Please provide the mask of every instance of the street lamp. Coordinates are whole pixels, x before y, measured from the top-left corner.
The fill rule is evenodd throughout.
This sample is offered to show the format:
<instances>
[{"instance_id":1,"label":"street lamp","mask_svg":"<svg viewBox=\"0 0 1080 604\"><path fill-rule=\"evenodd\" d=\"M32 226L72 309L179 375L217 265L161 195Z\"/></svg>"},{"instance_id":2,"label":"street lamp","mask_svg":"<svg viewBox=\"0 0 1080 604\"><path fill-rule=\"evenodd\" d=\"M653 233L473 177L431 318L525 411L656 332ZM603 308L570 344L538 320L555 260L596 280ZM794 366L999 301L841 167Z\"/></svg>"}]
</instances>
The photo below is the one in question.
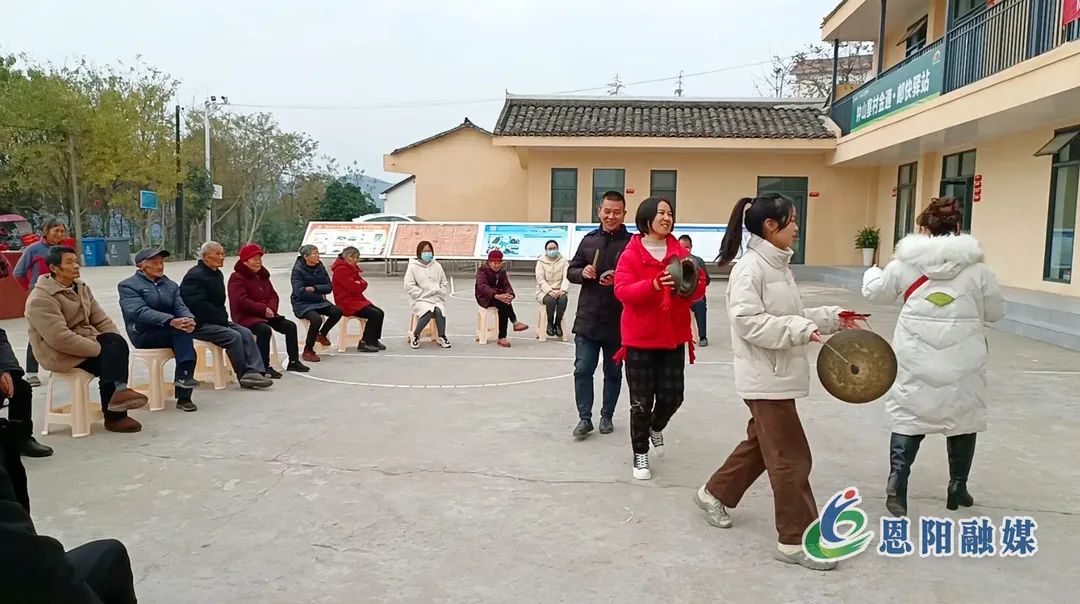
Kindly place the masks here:
<instances>
[{"instance_id":1,"label":"street lamp","mask_svg":"<svg viewBox=\"0 0 1080 604\"><path fill-rule=\"evenodd\" d=\"M210 119L211 108L229 104L227 96L222 96L220 102L217 96L211 96L204 103L204 143L205 167L207 174L213 187L213 181L211 167ZM213 197L206 210L205 223L205 233L206 241L212 241L212 209Z\"/></svg>"}]
</instances>

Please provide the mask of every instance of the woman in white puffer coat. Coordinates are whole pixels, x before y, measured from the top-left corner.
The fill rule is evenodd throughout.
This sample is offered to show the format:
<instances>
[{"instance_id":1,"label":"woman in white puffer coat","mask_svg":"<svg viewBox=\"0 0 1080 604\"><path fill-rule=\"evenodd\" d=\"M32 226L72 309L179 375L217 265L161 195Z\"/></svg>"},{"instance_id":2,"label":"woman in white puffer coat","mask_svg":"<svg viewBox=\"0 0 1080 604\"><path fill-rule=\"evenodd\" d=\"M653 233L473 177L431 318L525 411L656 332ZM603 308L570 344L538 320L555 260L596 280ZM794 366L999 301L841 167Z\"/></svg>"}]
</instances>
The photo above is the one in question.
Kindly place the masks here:
<instances>
[{"instance_id":1,"label":"woman in white puffer coat","mask_svg":"<svg viewBox=\"0 0 1080 604\"><path fill-rule=\"evenodd\" d=\"M886 507L893 516L907 515L907 486L911 467L925 434L945 434L950 475L946 507L951 510L974 505L966 485L974 454L977 432L987 429L985 394L986 383L985 366L989 354L983 323L1000 321L1004 316L1004 301L993 273L985 263L979 242L969 234L960 234L962 207L956 198L935 198L916 220L921 233L907 236L896 246L895 257L883 270L875 266L864 273L862 292L870 300L884 302L904 298L892 342L898 364L898 375L885 400L891 423L890 462Z\"/></svg>"},{"instance_id":2,"label":"woman in white puffer coat","mask_svg":"<svg viewBox=\"0 0 1080 604\"><path fill-rule=\"evenodd\" d=\"M535 275L537 283L536 296L537 302L546 306L548 323L546 327L546 333L548 337L563 337L562 323L568 302L567 296L570 284L568 278L568 261L560 252L558 242L554 240L550 240L545 243L545 253L538 258L535 268Z\"/></svg>"},{"instance_id":3,"label":"woman in white puffer coat","mask_svg":"<svg viewBox=\"0 0 1080 604\"><path fill-rule=\"evenodd\" d=\"M413 331L409 337L410 348L419 349L420 335L431 320L435 320L438 337L437 342L443 349L451 347L446 335L445 301L449 295L449 287L446 275L439 262L435 260L433 246L429 241L422 241L417 245L416 258L410 260L404 278L404 287L410 299L412 312L418 319Z\"/></svg>"}]
</instances>

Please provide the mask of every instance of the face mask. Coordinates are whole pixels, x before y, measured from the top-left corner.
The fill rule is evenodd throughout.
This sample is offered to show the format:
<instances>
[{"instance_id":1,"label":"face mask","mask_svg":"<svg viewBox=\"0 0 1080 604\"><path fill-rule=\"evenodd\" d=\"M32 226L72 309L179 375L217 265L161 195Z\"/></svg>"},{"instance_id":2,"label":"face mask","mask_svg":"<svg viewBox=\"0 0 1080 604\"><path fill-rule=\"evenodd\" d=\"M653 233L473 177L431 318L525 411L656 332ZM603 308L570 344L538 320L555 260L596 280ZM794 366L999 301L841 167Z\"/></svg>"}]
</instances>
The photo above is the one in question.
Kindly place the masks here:
<instances>
[{"instance_id":1,"label":"face mask","mask_svg":"<svg viewBox=\"0 0 1080 604\"><path fill-rule=\"evenodd\" d=\"M422 252L421 254L421 258L422 262L427 263L431 262L433 259L433 253L431 252Z\"/></svg>"},{"instance_id":2,"label":"face mask","mask_svg":"<svg viewBox=\"0 0 1080 604\"><path fill-rule=\"evenodd\" d=\"M559 257L559 252L556 248L555 250L546 250L546 255L550 258L555 258Z\"/></svg>"}]
</instances>

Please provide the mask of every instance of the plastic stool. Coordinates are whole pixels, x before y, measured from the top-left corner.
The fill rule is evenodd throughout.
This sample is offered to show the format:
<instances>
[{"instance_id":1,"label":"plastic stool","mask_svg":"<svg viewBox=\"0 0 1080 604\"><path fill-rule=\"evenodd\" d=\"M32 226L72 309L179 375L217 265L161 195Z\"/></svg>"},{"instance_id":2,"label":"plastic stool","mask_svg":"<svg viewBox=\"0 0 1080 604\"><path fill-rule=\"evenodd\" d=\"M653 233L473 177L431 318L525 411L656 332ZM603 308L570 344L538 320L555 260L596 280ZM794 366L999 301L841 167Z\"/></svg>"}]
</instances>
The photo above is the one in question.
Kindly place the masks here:
<instances>
[{"instance_id":1,"label":"plastic stool","mask_svg":"<svg viewBox=\"0 0 1080 604\"><path fill-rule=\"evenodd\" d=\"M232 376L235 375L229 364L228 356L222 348L209 342L199 340L195 340L194 344L197 357L195 372L195 378L202 380L209 378L213 383L215 390L225 389ZM208 357L212 356L212 362Z\"/></svg>"},{"instance_id":2,"label":"plastic stool","mask_svg":"<svg viewBox=\"0 0 1080 604\"><path fill-rule=\"evenodd\" d=\"M482 307L478 307L476 334L475 341L485 345L493 332L497 338L498 331L498 312L497 308L493 307L486 308Z\"/></svg>"},{"instance_id":3,"label":"plastic stool","mask_svg":"<svg viewBox=\"0 0 1080 604\"><path fill-rule=\"evenodd\" d=\"M546 305L541 302L538 306L538 314L537 339L541 342L547 341L548 337L546 333L546 329L548 322L548 317ZM568 339L567 331L564 328L563 332L562 341L567 341ZM561 321L558 327L562 328L563 324ZM565 320L565 313L562 319Z\"/></svg>"},{"instance_id":4,"label":"plastic stool","mask_svg":"<svg viewBox=\"0 0 1080 604\"><path fill-rule=\"evenodd\" d=\"M351 316L343 316L340 321L339 330L339 335L338 352L345 352L346 348L353 346L358 346L366 326L367 319L361 317ZM359 331L354 334L349 331L348 326L353 321L359 322Z\"/></svg>"},{"instance_id":5,"label":"plastic stool","mask_svg":"<svg viewBox=\"0 0 1080 604\"><path fill-rule=\"evenodd\" d=\"M307 319L298 319L298 338L302 345L306 340L306 335L309 329L310 323ZM332 350L332 346L327 346L316 342L314 346L314 352L324 352Z\"/></svg>"},{"instance_id":6,"label":"plastic stool","mask_svg":"<svg viewBox=\"0 0 1080 604\"><path fill-rule=\"evenodd\" d=\"M104 420L100 404L90 400L89 385L96 377L82 369L74 369L69 372L52 372L47 389L45 421L42 430L42 435L49 435L49 424L69 425L73 437L84 437L91 434L90 424ZM57 409L53 407L54 403L54 389L57 381L63 381L68 385L72 399L66 404Z\"/></svg>"},{"instance_id":7,"label":"plastic stool","mask_svg":"<svg viewBox=\"0 0 1080 604\"><path fill-rule=\"evenodd\" d=\"M174 351L170 348L140 349L132 348L130 356L130 364L129 375L133 376L136 361L143 361L149 370L149 380L148 384L129 385L129 388L147 395L148 399L148 406L151 411L159 411L164 409L165 392L174 388L173 382L164 380L164 367L167 362L174 358Z\"/></svg>"},{"instance_id":8,"label":"plastic stool","mask_svg":"<svg viewBox=\"0 0 1080 604\"><path fill-rule=\"evenodd\" d=\"M429 335L432 342L437 342L438 336L436 321L433 316L420 334L422 336ZM408 344L419 320L418 316L414 314L411 314L410 323L405 337Z\"/></svg>"}]
</instances>

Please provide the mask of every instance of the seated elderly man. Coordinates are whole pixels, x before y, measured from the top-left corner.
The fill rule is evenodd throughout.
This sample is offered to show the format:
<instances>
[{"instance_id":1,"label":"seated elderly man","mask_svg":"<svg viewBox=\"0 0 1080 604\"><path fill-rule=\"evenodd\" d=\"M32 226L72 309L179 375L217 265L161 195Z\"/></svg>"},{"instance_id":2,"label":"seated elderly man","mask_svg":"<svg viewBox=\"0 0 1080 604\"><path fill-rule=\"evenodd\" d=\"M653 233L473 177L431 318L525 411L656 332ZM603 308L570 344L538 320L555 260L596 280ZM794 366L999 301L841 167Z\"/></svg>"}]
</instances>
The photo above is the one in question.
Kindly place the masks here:
<instances>
[{"instance_id":1,"label":"seated elderly man","mask_svg":"<svg viewBox=\"0 0 1080 604\"><path fill-rule=\"evenodd\" d=\"M273 383L265 374L266 370L254 337L250 330L230 321L226 308L226 287L221 269L225 259L225 250L218 242L208 241L200 247L200 261L187 272L180 285L181 298L194 317L196 324L193 334L195 339L212 343L226 350L242 388L269 388Z\"/></svg>"},{"instance_id":2,"label":"seated elderly man","mask_svg":"<svg viewBox=\"0 0 1080 604\"><path fill-rule=\"evenodd\" d=\"M192 332L195 328L195 321L191 312L182 301L178 284L164 275L164 258L170 255L168 251L159 249L142 249L135 255L136 273L118 284L119 301L129 339L137 349L169 348L173 350L176 364L174 383L178 409L188 412L196 411L197 407L191 400L192 389L198 386L199 382L193 378L196 361Z\"/></svg>"},{"instance_id":3,"label":"seated elderly man","mask_svg":"<svg viewBox=\"0 0 1080 604\"><path fill-rule=\"evenodd\" d=\"M95 299L88 285L79 281L80 267L74 248L54 245L46 256L46 263L50 274L41 276L32 289L26 303L25 314L29 324L29 338L40 365L53 372L68 372L78 368L98 377L105 428L110 431L128 433L141 431L141 424L127 415L127 411L145 406L148 402L145 395L128 388L129 347L117 328Z\"/></svg>"}]
</instances>

